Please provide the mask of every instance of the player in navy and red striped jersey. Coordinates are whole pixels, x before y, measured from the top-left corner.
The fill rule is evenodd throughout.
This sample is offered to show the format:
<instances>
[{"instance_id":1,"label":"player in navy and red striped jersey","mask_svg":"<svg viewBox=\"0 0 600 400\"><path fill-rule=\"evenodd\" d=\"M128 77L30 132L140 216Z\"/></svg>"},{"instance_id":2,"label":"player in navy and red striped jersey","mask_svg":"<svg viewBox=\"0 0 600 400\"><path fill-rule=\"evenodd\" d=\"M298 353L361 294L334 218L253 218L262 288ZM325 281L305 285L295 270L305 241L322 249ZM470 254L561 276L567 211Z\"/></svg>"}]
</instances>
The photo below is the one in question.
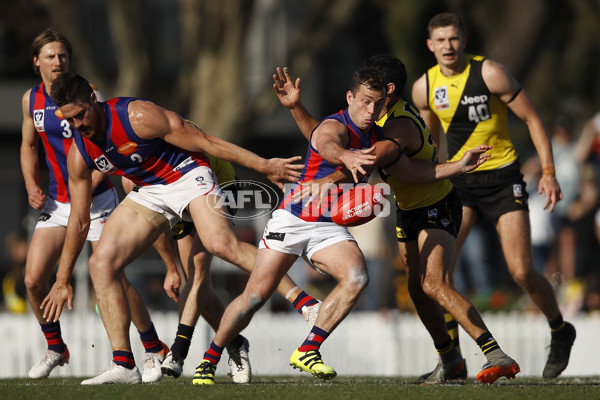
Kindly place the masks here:
<instances>
[{"instance_id":1,"label":"player in navy and red striped jersey","mask_svg":"<svg viewBox=\"0 0 600 400\"><path fill-rule=\"evenodd\" d=\"M96 249L89 261L90 272L98 300L99 309L113 349L113 367L97 376L81 383L86 384L139 381L139 373L135 370L129 336L130 314L122 283L118 278L127 264L156 240L162 232L182 219L193 221L200 239L207 250L225 260L250 271L256 250L254 246L238 241L232 231L220 201L221 192L204 152L224 160L235 162L264 173L274 182L298 179L300 166L292 163L301 157L286 159L264 159L242 148L206 134L177 114L148 101L129 98L119 98L100 103L85 79L76 74L66 73L56 78L51 91L51 96L70 125L76 129L75 142L68 155L69 186L71 195L71 212L56 282L42 304L45 318L55 320L60 316L65 302L71 303L72 291L69 281L75 261L83 242L82 238L88 230L92 170L124 176L138 184L119 205L108 219ZM130 362L118 364L124 359Z\"/></svg>"},{"instance_id":2,"label":"player in navy and red striped jersey","mask_svg":"<svg viewBox=\"0 0 600 400\"><path fill-rule=\"evenodd\" d=\"M324 160L312 144L309 144L304 168L298 182L284 198L277 209L283 209L300 218L306 221L313 222L331 222L329 209L332 204L340 195L341 189L329 193L319 205L316 201L307 206L301 202L294 201L294 197L299 189L300 191L303 183L325 177L342 168L342 165L337 165ZM366 134L361 131L352 120L349 115L347 110L343 110L335 114L328 116L324 121L335 121L346 126L348 134L348 142L347 147L350 149L370 149L381 137L381 128L375 125ZM368 175L361 180L366 182Z\"/></svg>"},{"instance_id":3,"label":"player in navy and red striped jersey","mask_svg":"<svg viewBox=\"0 0 600 400\"><path fill-rule=\"evenodd\" d=\"M42 79L41 83L25 93L22 100L23 120L22 129L21 164L30 206L41 211L28 250L25 281L32 309L48 342L48 348L43 359L31 368L28 375L33 379L46 378L56 366L66 364L69 359L69 351L62 338L59 321L47 321L40 309L43 300L49 292L49 278L63 248L70 209L68 184L67 155L73 142L74 130L64 118L49 94L54 81L59 75L69 70L71 54L71 45L63 35L49 28L34 39L31 49L33 67ZM100 171L92 175L93 200L91 206L91 225L86 237L95 249L105 222L118 203L118 198L111 182ZM159 356L161 362L166 353L164 344L159 340L145 305L139 295L123 275L123 283L127 289L129 301L135 304L134 320L144 344L147 359ZM40 170L38 160L38 145L41 138L44 149L45 158L49 171L49 187L46 195L40 185ZM145 382L160 379L160 362L153 368L144 368Z\"/></svg>"},{"instance_id":4,"label":"player in navy and red striped jersey","mask_svg":"<svg viewBox=\"0 0 600 400\"><path fill-rule=\"evenodd\" d=\"M215 337L197 369L193 380L193 384L213 384L215 371L224 347L249 324L253 315L272 295L281 278L289 269L299 256L305 254L315 267L329 274L337 280L338 284L323 301L315 324L304 342L292 354L289 364L323 379L333 379L337 374L335 370L323 363L319 350L322 343L352 309L368 282L368 276L364 258L354 239L345 227L333 223L328 215L329 205L327 201L307 211L290 200L295 190L299 187L298 183L286 196L267 224L259 249L255 265L245 289L227 308ZM315 129L310 138L308 154L301 179L311 179L322 174L328 174L344 166L354 173L358 170L364 173L363 165L371 163L374 157L369 154L371 146L381 135L380 128L373 125L385 101L386 83L381 75L374 69L361 69L354 74L350 90L346 94L348 109L326 118Z\"/></svg>"}]
</instances>

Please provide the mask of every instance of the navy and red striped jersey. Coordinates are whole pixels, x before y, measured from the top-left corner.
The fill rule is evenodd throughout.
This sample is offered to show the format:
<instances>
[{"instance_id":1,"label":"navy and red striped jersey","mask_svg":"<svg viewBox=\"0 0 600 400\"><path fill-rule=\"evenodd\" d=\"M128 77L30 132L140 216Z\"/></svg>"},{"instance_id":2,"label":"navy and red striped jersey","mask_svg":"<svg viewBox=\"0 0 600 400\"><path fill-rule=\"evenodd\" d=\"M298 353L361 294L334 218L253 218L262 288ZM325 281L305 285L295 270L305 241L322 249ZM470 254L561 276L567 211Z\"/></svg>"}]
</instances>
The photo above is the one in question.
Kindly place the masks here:
<instances>
[{"instance_id":1,"label":"navy and red striped jersey","mask_svg":"<svg viewBox=\"0 0 600 400\"><path fill-rule=\"evenodd\" d=\"M29 110L36 130L42 141L45 153L45 160L49 170L49 182L48 197L63 203L70 203L68 187L67 155L71 145L75 131L63 117L58 107L47 93L43 82L31 89L30 96ZM107 177L94 191L93 196L100 194L113 186Z\"/></svg>"},{"instance_id":2,"label":"navy and red striped jersey","mask_svg":"<svg viewBox=\"0 0 600 400\"><path fill-rule=\"evenodd\" d=\"M291 196L298 190L301 183L310 181L324 177L342 168L342 166L332 164L324 160L309 140L309 142L305 164L298 182L284 197L278 208L283 209L304 220L310 222L331 222L330 213L331 205L335 202L342 191L342 189L331 191L327 197L322 200L321 207L317 208L317 202L313 202L310 206L304 208L302 202L294 203ZM329 119L333 119L343 124L347 127L348 139L348 144L346 148L352 150L360 150L372 147L382 136L382 129L378 126L374 124L370 131L366 135L357 127L351 119L346 109L325 118L322 122ZM369 177L364 177L362 181L367 181ZM348 183L348 187L353 186Z\"/></svg>"},{"instance_id":3,"label":"navy and red striped jersey","mask_svg":"<svg viewBox=\"0 0 600 400\"><path fill-rule=\"evenodd\" d=\"M130 124L128 113L128 104L132 101L141 99L127 97L118 97L103 103L106 119L106 131L102 139L92 141L76 133L75 138L76 142L82 156L89 168L99 170L105 173L125 176L140 186L159 184L168 184L176 181L187 172L199 166L210 166L207 157L201 152L189 152L170 144L162 139L158 138L149 140L138 137Z\"/></svg>"}]
</instances>

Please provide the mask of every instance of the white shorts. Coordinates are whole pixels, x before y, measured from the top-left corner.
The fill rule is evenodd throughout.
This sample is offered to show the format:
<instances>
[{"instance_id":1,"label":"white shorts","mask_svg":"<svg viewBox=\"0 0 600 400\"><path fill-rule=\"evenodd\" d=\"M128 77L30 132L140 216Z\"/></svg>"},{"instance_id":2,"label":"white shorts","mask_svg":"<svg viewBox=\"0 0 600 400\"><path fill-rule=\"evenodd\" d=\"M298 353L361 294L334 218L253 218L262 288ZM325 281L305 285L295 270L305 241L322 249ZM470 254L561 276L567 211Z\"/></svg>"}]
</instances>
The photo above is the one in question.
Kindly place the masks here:
<instances>
[{"instance_id":1,"label":"white shorts","mask_svg":"<svg viewBox=\"0 0 600 400\"><path fill-rule=\"evenodd\" d=\"M350 234L347 228L336 224L332 222L308 222L303 220L284 210L277 210L273 212L271 219L267 223L263 236L259 244L259 249L265 248L275 250L287 254L293 254L301 257L304 252L310 261L315 252L337 243L348 240L355 241L354 237Z\"/></svg>"},{"instance_id":2,"label":"white shorts","mask_svg":"<svg viewBox=\"0 0 600 400\"><path fill-rule=\"evenodd\" d=\"M90 227L87 236L87 241L98 241L102 232L105 223L109 216L116 207L118 203L118 197L115 189L111 188L93 198L90 210L90 218L91 216ZM67 227L69 217L71 208L70 203L65 203L59 202L53 199L47 199L38 219L35 229L53 227Z\"/></svg>"},{"instance_id":3,"label":"white shorts","mask_svg":"<svg viewBox=\"0 0 600 400\"><path fill-rule=\"evenodd\" d=\"M211 169L205 166L202 166L188 172L176 181L172 183L163 185L159 184L144 186L138 186L126 196L127 198L157 213L163 215L169 222L171 228L181 220L192 221L191 216L187 210L189 203L195 198L210 194L217 196L222 196L221 190L217 183L216 177Z\"/></svg>"}]
</instances>

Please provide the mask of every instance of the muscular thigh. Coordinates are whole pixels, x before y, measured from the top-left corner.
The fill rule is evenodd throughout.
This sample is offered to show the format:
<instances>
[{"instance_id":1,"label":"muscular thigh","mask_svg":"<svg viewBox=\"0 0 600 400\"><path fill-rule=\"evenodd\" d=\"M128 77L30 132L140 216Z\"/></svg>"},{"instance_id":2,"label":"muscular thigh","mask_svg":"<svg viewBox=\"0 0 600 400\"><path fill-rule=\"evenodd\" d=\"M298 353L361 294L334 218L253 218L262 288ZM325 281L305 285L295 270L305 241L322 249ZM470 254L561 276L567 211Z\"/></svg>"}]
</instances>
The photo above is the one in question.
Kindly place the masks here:
<instances>
[{"instance_id":1,"label":"muscular thigh","mask_svg":"<svg viewBox=\"0 0 600 400\"><path fill-rule=\"evenodd\" d=\"M265 248L258 251L255 264L245 289L244 293L249 296L253 296L257 295L263 298L270 296L276 289L279 283L283 277L299 256L292 254L288 254L275 250Z\"/></svg>"},{"instance_id":2,"label":"muscular thigh","mask_svg":"<svg viewBox=\"0 0 600 400\"><path fill-rule=\"evenodd\" d=\"M496 226L507 265L511 271L517 272L519 268L527 268L530 263L526 261L531 259L531 240L529 216L527 211L514 211L501 215L496 222Z\"/></svg>"},{"instance_id":3,"label":"muscular thigh","mask_svg":"<svg viewBox=\"0 0 600 400\"><path fill-rule=\"evenodd\" d=\"M449 233L445 231L437 229L422 230L419 236L419 259L420 271L427 279L440 280L449 280L448 274L451 268L454 255L455 237Z\"/></svg>"},{"instance_id":4,"label":"muscular thigh","mask_svg":"<svg viewBox=\"0 0 600 400\"><path fill-rule=\"evenodd\" d=\"M99 259L112 265L119 266L124 266L132 261L153 243L157 239L161 232L156 226L148 220L148 216L143 214L136 210L121 204L115 210L108 219L93 254L95 259Z\"/></svg>"},{"instance_id":5,"label":"muscular thigh","mask_svg":"<svg viewBox=\"0 0 600 400\"><path fill-rule=\"evenodd\" d=\"M26 265L26 273L29 275L38 275L49 276L59 257L63 247L66 231L65 227L60 226L58 227L51 227L35 229L28 249Z\"/></svg>"},{"instance_id":6,"label":"muscular thigh","mask_svg":"<svg viewBox=\"0 0 600 400\"><path fill-rule=\"evenodd\" d=\"M209 251L217 245L235 242L238 241L231 228L231 223L229 219L225 217L226 213L223 212L223 206L219 200L221 196L211 195L205 195L194 199L189 204L188 209L191 215L199 237L201 241Z\"/></svg>"},{"instance_id":7,"label":"muscular thigh","mask_svg":"<svg viewBox=\"0 0 600 400\"><path fill-rule=\"evenodd\" d=\"M406 269L408 276L409 282L412 284L420 285L420 281L419 262L419 255L418 244L417 240L412 240L410 241L398 241L398 247L400 260L402 267Z\"/></svg>"}]
</instances>

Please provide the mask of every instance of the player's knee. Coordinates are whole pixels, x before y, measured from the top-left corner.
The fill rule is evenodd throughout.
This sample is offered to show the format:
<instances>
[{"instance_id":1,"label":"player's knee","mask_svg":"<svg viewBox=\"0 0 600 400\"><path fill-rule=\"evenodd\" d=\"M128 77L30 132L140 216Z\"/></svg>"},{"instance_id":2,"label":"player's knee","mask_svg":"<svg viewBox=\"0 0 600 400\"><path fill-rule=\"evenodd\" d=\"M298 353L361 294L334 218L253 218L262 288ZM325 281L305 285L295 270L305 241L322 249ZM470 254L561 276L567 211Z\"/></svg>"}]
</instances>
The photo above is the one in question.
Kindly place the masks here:
<instances>
[{"instance_id":1,"label":"player's knee","mask_svg":"<svg viewBox=\"0 0 600 400\"><path fill-rule=\"evenodd\" d=\"M524 269L520 269L520 270L513 272L513 278L517 284L521 286L525 291L530 291L533 286L534 286L533 282L535 278L536 273L534 269L528 270Z\"/></svg>"},{"instance_id":2,"label":"player's knee","mask_svg":"<svg viewBox=\"0 0 600 400\"><path fill-rule=\"evenodd\" d=\"M239 265L238 256L238 252L236 251L237 245L236 241L215 240L211 240L209 243L205 243L206 249L212 254L222 259L235 265Z\"/></svg>"},{"instance_id":3,"label":"player's knee","mask_svg":"<svg viewBox=\"0 0 600 400\"><path fill-rule=\"evenodd\" d=\"M428 296L437 301L439 297L444 296L445 292L446 294L447 285L443 284L441 281L432 279L425 279L422 286L423 292Z\"/></svg>"},{"instance_id":4,"label":"player's knee","mask_svg":"<svg viewBox=\"0 0 600 400\"><path fill-rule=\"evenodd\" d=\"M367 286L369 282L369 277L366 268L360 267L356 267L350 270L349 278L344 282L340 282L347 290L349 295L352 296L358 297Z\"/></svg>"},{"instance_id":5,"label":"player's knee","mask_svg":"<svg viewBox=\"0 0 600 400\"><path fill-rule=\"evenodd\" d=\"M24 279L24 283L28 292L31 293L35 293L40 291L48 287L48 282L42 282L42 276L38 274L26 273Z\"/></svg>"},{"instance_id":6,"label":"player's knee","mask_svg":"<svg viewBox=\"0 0 600 400\"><path fill-rule=\"evenodd\" d=\"M117 272L112 264L105 258L93 253L88 262L90 275L91 279L94 284L99 281L103 281L115 279L121 280L123 278Z\"/></svg>"}]
</instances>

